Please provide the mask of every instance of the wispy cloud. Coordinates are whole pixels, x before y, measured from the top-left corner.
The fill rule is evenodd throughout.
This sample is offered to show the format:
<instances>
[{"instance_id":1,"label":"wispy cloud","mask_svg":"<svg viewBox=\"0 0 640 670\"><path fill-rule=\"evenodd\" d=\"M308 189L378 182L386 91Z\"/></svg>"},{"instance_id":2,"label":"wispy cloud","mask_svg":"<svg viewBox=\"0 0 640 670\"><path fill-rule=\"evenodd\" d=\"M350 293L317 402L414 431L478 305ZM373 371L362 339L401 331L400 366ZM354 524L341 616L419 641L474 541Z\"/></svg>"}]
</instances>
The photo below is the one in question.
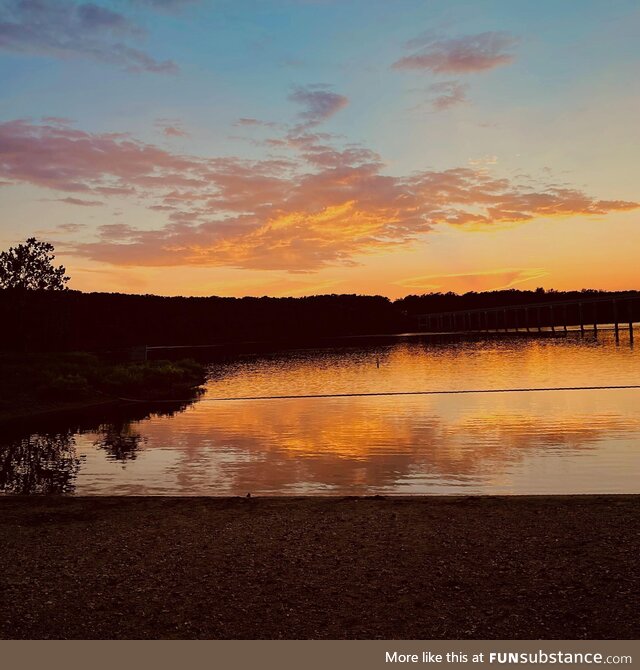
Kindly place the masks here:
<instances>
[{"instance_id":1,"label":"wispy cloud","mask_svg":"<svg viewBox=\"0 0 640 670\"><path fill-rule=\"evenodd\" d=\"M180 119L174 119L160 118L155 121L155 127L166 137L171 138L180 137L178 138L189 137L189 133L184 128Z\"/></svg>"},{"instance_id":2,"label":"wispy cloud","mask_svg":"<svg viewBox=\"0 0 640 670\"><path fill-rule=\"evenodd\" d=\"M477 158L469 158L467 163L471 166L479 168L486 168L493 165L497 164L498 160L497 156L493 155L487 155Z\"/></svg>"},{"instance_id":3,"label":"wispy cloud","mask_svg":"<svg viewBox=\"0 0 640 670\"><path fill-rule=\"evenodd\" d=\"M434 111L443 111L453 107L467 102L466 93L468 89L468 85L457 81L444 81L432 84L426 90L427 95L426 102L431 106Z\"/></svg>"},{"instance_id":4,"label":"wispy cloud","mask_svg":"<svg viewBox=\"0 0 640 670\"><path fill-rule=\"evenodd\" d=\"M241 117L235 121L233 125L246 128L251 127L262 127L273 128L278 126L275 122L265 121L250 117Z\"/></svg>"},{"instance_id":5,"label":"wispy cloud","mask_svg":"<svg viewBox=\"0 0 640 670\"><path fill-rule=\"evenodd\" d=\"M518 40L509 34L502 32L486 32L454 38L440 38L430 35L412 40L407 44L411 48L419 48L415 52L396 61L392 66L396 69L410 69L428 71L438 74L468 74L490 70L513 61L514 57L510 50L516 45Z\"/></svg>"},{"instance_id":6,"label":"wispy cloud","mask_svg":"<svg viewBox=\"0 0 640 670\"><path fill-rule=\"evenodd\" d=\"M303 106L303 111L299 113L299 118L303 120L303 126L308 127L314 126L330 118L340 110L347 106L349 101L347 97L329 90L327 86L322 84L301 86L295 88L289 97L293 101Z\"/></svg>"},{"instance_id":7,"label":"wispy cloud","mask_svg":"<svg viewBox=\"0 0 640 670\"><path fill-rule=\"evenodd\" d=\"M46 117L42 117L42 121L46 123L57 125L69 125L73 124L74 120L66 117L48 116L44 116Z\"/></svg>"},{"instance_id":8,"label":"wispy cloud","mask_svg":"<svg viewBox=\"0 0 640 670\"><path fill-rule=\"evenodd\" d=\"M78 206L89 207L103 206L105 202L94 200L87 200L71 197L66 197L55 200L56 201Z\"/></svg>"},{"instance_id":9,"label":"wispy cloud","mask_svg":"<svg viewBox=\"0 0 640 670\"><path fill-rule=\"evenodd\" d=\"M550 184L526 187L505 178L495 178L482 169L463 167L441 171L429 170L402 176L386 174L380 156L359 145L333 146L329 136L313 133L281 137L284 156L255 161L230 157L201 157L172 152L121 134L91 133L70 127L19 120L0 124L0 178L85 197L135 194L138 202L167 217L167 222L154 229L141 229L126 223L101 226L96 240L66 248L76 254L116 265L164 266L183 265L275 269L304 273L330 264L353 264L355 255L389 249L423 238L437 226L447 225L486 229L529 221L541 217L583 217L638 208L640 203L595 198L578 189Z\"/></svg>"},{"instance_id":10,"label":"wispy cloud","mask_svg":"<svg viewBox=\"0 0 640 670\"><path fill-rule=\"evenodd\" d=\"M201 0L131 0L132 4L148 7L157 10L167 12L174 12L180 10L189 5L200 4Z\"/></svg>"},{"instance_id":11,"label":"wispy cloud","mask_svg":"<svg viewBox=\"0 0 640 670\"><path fill-rule=\"evenodd\" d=\"M86 224L70 223L62 224L57 227L60 232L67 234L76 233L80 231L85 228L86 228Z\"/></svg>"},{"instance_id":12,"label":"wispy cloud","mask_svg":"<svg viewBox=\"0 0 640 670\"><path fill-rule=\"evenodd\" d=\"M129 71L144 71L162 73L172 73L177 71L177 65L171 60L158 61L145 51L131 46L127 41L139 39L144 35L144 31L120 13L92 3L79 3L72 0L6 0L0 4L0 50L22 54L46 56L63 59L72 58L83 58L112 64Z\"/></svg>"},{"instance_id":13,"label":"wispy cloud","mask_svg":"<svg viewBox=\"0 0 640 670\"><path fill-rule=\"evenodd\" d=\"M49 229L42 229L36 230L36 235L41 235L55 237L60 236L75 235L79 233L87 227L86 224L74 223L64 223Z\"/></svg>"},{"instance_id":14,"label":"wispy cloud","mask_svg":"<svg viewBox=\"0 0 640 670\"><path fill-rule=\"evenodd\" d=\"M495 270L461 273L434 274L407 278L396 282L395 284L411 290L436 292L446 286L446 290L452 290L458 292L495 290L507 289L519 284L536 281L549 275L548 271L542 268L501 268Z\"/></svg>"}]
</instances>

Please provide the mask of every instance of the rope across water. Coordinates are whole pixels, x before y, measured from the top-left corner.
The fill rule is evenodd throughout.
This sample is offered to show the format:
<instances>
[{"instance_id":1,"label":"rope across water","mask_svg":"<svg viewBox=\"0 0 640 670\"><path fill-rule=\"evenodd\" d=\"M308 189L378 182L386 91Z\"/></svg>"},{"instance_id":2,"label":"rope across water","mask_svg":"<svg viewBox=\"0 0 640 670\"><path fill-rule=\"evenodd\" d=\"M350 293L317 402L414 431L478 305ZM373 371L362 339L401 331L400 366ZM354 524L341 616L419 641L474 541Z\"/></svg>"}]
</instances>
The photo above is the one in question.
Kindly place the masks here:
<instances>
[{"instance_id":1,"label":"rope across water","mask_svg":"<svg viewBox=\"0 0 640 670\"><path fill-rule=\"evenodd\" d=\"M572 386L548 387L531 387L488 389L480 389L397 391L364 392L344 393L268 395L201 398L197 402L255 401L262 400L309 399L367 397L409 396L428 395L480 394L503 393L543 392L550 391L594 391L607 390L640 389L640 384L627 385ZM151 401L141 399L119 398L120 401L146 403L169 403L192 402L193 398L187 399Z\"/></svg>"}]
</instances>

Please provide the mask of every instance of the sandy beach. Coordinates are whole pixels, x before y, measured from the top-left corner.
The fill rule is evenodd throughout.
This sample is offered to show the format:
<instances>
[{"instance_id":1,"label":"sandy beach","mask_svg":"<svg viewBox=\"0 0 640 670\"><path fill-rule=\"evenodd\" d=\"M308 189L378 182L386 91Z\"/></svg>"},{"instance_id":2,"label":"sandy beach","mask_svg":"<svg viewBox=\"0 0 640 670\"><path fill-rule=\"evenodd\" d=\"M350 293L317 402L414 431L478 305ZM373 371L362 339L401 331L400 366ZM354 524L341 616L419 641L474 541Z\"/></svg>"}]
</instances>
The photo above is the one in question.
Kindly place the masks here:
<instances>
[{"instance_id":1,"label":"sandy beach","mask_svg":"<svg viewBox=\"0 0 640 670\"><path fill-rule=\"evenodd\" d=\"M2 563L0 637L5 638L303 638L417 639L498 638L638 638L640 618L636 600L640 582L640 496L561 496L555 497L341 498L5 498L0 500L0 559Z\"/></svg>"}]
</instances>

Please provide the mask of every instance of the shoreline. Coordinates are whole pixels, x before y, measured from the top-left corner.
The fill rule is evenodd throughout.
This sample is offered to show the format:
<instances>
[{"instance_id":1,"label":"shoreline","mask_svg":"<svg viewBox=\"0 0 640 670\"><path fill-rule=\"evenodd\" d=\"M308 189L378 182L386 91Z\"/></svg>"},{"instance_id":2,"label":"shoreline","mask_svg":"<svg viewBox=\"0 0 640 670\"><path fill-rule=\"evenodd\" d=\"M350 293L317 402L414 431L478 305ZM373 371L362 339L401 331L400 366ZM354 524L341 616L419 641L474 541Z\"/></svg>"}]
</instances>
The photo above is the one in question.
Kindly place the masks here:
<instances>
[{"instance_id":1,"label":"shoreline","mask_svg":"<svg viewBox=\"0 0 640 670\"><path fill-rule=\"evenodd\" d=\"M0 551L4 613L0 631L1 638L321 639L638 639L640 631L640 614L634 604L640 582L640 495L620 495L222 498L128 497L0 497Z\"/></svg>"},{"instance_id":2,"label":"shoreline","mask_svg":"<svg viewBox=\"0 0 640 670\"><path fill-rule=\"evenodd\" d=\"M0 353L0 426L68 415L80 418L89 413L125 404L128 398L135 398L137 402L151 404L155 401L170 401L175 397L191 396L195 399L206 378L205 368L197 362L188 360L168 361L111 361L94 354L83 352L12 353Z\"/></svg>"}]
</instances>

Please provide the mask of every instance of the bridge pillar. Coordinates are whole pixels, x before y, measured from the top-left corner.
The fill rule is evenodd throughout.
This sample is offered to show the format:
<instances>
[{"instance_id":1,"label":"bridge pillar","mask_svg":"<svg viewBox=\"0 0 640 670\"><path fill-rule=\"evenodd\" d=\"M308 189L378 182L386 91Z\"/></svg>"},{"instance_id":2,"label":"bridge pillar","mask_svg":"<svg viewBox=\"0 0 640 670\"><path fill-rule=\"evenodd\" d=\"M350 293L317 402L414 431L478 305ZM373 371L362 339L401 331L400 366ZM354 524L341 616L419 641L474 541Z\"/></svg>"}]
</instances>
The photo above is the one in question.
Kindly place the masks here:
<instances>
[{"instance_id":1,"label":"bridge pillar","mask_svg":"<svg viewBox=\"0 0 640 670\"><path fill-rule=\"evenodd\" d=\"M612 303L612 307L614 323L615 337L616 342L619 342L619 323L618 318L617 301L613 299Z\"/></svg>"},{"instance_id":2,"label":"bridge pillar","mask_svg":"<svg viewBox=\"0 0 640 670\"><path fill-rule=\"evenodd\" d=\"M584 333L584 326L583 311L583 307L582 303L578 303L579 318L580 330L582 336Z\"/></svg>"}]
</instances>

